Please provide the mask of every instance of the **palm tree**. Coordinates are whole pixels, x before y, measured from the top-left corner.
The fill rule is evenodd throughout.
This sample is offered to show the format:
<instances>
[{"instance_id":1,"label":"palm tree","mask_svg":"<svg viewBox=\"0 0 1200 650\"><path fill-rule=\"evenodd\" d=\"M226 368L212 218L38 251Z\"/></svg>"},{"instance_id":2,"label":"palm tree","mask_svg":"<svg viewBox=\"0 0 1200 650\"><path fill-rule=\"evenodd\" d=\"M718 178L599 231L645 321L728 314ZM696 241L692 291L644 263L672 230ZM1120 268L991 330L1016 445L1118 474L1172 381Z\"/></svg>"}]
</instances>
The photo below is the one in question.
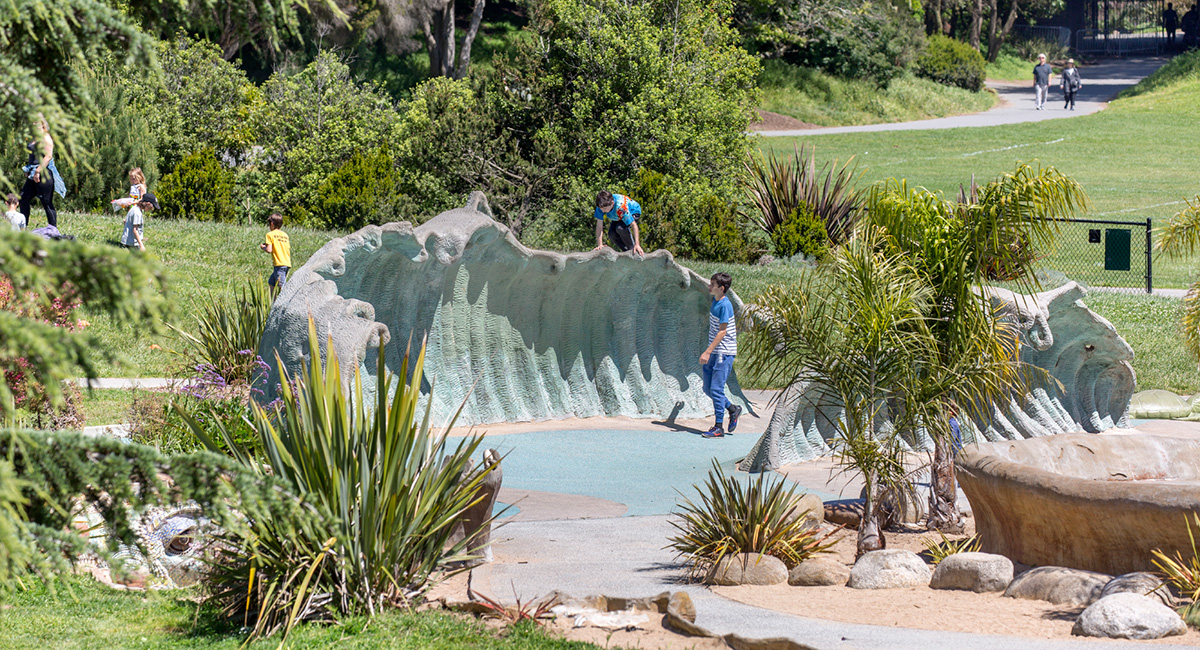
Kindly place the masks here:
<instances>
[{"instance_id":1,"label":"palm tree","mask_svg":"<svg viewBox=\"0 0 1200 650\"><path fill-rule=\"evenodd\" d=\"M1188 207L1176 214L1167 225L1159 230L1159 237L1156 247L1159 251L1173 257L1180 257L1194 254L1200 245L1200 196L1196 196L1195 203L1188 201ZM1184 300L1184 311L1181 323L1184 337L1185 348L1194 359L1200 360L1200 280L1189 288Z\"/></svg>"},{"instance_id":2,"label":"palm tree","mask_svg":"<svg viewBox=\"0 0 1200 650\"><path fill-rule=\"evenodd\" d=\"M1017 333L1012 324L1003 320L988 301L979 299L978 289L996 277L1015 281L1029 292L1037 286L1031 271L1038 253L1051 247L1058 230L1057 220L1071 216L1088 205L1087 195L1077 182L1053 169L1019 164L1015 170L979 188L974 183L953 202L923 188L909 189L905 181L890 180L871 188L862 222L886 231L885 245L896 254L907 254L918 273L933 289L932 309L927 313L930 332L937 341L937 353L923 369L929 381L920 382L922 392L920 421L935 442L929 528L948 531L960 529L963 521L957 508L947 408L952 400L963 407L969 417L987 420L995 403L1006 401L1039 371L1019 362Z\"/></svg>"},{"instance_id":3,"label":"palm tree","mask_svg":"<svg viewBox=\"0 0 1200 650\"><path fill-rule=\"evenodd\" d=\"M923 378L917 370L937 353L926 316L935 292L910 263L907 255L886 251L881 231L866 228L844 246L836 248L827 264L805 271L794 286L771 286L755 306L744 347L753 372L795 386L816 386L810 390L790 392L795 399L807 399L834 424L838 435L830 442L844 470L860 473L865 484L865 506L858 533L858 554L884 547L878 504L889 493L898 493L905 484L904 446L895 432L915 426L913 416L921 411L912 401L924 392L915 385Z\"/></svg>"}]
</instances>

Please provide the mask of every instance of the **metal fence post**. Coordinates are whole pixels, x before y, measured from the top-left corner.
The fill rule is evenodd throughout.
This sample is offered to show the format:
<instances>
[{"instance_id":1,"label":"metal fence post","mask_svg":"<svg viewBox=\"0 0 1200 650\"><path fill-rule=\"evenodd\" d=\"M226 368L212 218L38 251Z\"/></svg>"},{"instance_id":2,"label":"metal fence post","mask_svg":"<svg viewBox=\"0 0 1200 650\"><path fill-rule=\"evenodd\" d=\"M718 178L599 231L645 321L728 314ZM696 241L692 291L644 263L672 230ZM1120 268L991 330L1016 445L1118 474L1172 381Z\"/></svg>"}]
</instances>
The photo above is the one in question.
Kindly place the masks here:
<instances>
[{"instance_id":1,"label":"metal fence post","mask_svg":"<svg viewBox=\"0 0 1200 650\"><path fill-rule=\"evenodd\" d=\"M1146 290L1148 294L1152 294L1153 290L1152 257L1151 251L1152 243L1152 219L1148 217L1146 220L1146 242L1145 246L1146 264Z\"/></svg>"}]
</instances>

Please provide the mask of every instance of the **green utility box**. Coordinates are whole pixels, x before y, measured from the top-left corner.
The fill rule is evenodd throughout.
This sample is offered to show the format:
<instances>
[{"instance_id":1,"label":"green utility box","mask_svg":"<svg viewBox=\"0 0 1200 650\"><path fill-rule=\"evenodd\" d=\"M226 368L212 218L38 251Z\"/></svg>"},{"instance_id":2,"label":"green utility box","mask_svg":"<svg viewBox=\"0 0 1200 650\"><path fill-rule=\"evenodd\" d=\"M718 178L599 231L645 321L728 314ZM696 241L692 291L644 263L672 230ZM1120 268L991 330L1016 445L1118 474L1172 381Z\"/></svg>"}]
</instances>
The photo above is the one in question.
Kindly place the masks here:
<instances>
[{"instance_id":1,"label":"green utility box","mask_svg":"<svg viewBox=\"0 0 1200 650\"><path fill-rule=\"evenodd\" d=\"M1129 271L1131 258L1131 229L1105 229L1105 260L1104 269L1110 271Z\"/></svg>"}]
</instances>

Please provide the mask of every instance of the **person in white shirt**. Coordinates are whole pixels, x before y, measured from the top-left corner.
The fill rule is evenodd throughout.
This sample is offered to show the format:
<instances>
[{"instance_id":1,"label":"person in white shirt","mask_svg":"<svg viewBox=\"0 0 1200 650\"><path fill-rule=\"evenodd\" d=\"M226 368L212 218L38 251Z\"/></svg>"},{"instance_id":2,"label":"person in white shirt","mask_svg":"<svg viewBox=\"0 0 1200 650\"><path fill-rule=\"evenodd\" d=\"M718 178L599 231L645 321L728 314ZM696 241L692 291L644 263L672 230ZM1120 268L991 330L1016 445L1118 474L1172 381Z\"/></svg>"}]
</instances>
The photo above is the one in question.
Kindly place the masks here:
<instances>
[{"instance_id":1,"label":"person in white shirt","mask_svg":"<svg viewBox=\"0 0 1200 650\"><path fill-rule=\"evenodd\" d=\"M124 246L131 248L137 248L144 251L145 247L143 234L144 224L143 212L148 212L158 209L159 205L155 196L152 192L147 191L141 197L139 202L129 208L124 224L124 229L121 242Z\"/></svg>"},{"instance_id":2,"label":"person in white shirt","mask_svg":"<svg viewBox=\"0 0 1200 650\"><path fill-rule=\"evenodd\" d=\"M6 197L6 216L11 225L12 230L17 231L24 230L26 225L26 219L23 213L19 212L20 197L10 192Z\"/></svg>"}]
</instances>

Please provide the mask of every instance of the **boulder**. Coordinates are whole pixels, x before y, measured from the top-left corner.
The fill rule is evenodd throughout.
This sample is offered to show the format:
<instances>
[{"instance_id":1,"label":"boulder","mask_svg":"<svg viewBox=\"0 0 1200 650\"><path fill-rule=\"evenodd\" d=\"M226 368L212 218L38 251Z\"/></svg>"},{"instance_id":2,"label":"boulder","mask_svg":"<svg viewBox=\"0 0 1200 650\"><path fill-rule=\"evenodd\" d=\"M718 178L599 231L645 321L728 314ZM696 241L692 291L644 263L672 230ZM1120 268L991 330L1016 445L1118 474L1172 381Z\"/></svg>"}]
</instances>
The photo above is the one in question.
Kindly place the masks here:
<instances>
[{"instance_id":1,"label":"boulder","mask_svg":"<svg viewBox=\"0 0 1200 650\"><path fill-rule=\"evenodd\" d=\"M824 518L827 522L853 529L857 529L860 523L864 506L864 499L844 499L840 500L823 503Z\"/></svg>"},{"instance_id":2,"label":"boulder","mask_svg":"<svg viewBox=\"0 0 1200 650\"><path fill-rule=\"evenodd\" d=\"M1112 578L1112 576L1094 572L1068 568L1048 566L1035 568L1018 575L1005 590L1004 597L1046 601L1054 604L1076 606L1087 606L1096 601L1104 587Z\"/></svg>"},{"instance_id":3,"label":"boulder","mask_svg":"<svg viewBox=\"0 0 1200 650\"><path fill-rule=\"evenodd\" d=\"M797 564L788 574L788 584L794 586L818 586L845 585L850 577L850 570L840 561L832 558L814 557Z\"/></svg>"},{"instance_id":4,"label":"boulder","mask_svg":"<svg viewBox=\"0 0 1200 650\"><path fill-rule=\"evenodd\" d=\"M1003 556L977 552L966 552L951 555L945 558L937 565L929 586L934 589L953 589L974 591L978 593L1004 591L1012 581L1014 574L1014 567L1012 561Z\"/></svg>"},{"instance_id":5,"label":"boulder","mask_svg":"<svg viewBox=\"0 0 1200 650\"><path fill-rule=\"evenodd\" d=\"M905 550L889 550L885 549L866 553L858 559L850 572L850 576L847 586L858 589L886 589L925 586L930 582L930 569L923 559L913 552Z\"/></svg>"},{"instance_id":6,"label":"boulder","mask_svg":"<svg viewBox=\"0 0 1200 650\"><path fill-rule=\"evenodd\" d=\"M804 493L793 498L793 509L788 518L807 512L806 518L817 523L821 523L825 521L824 515L825 513L824 504L821 498L812 493Z\"/></svg>"},{"instance_id":7,"label":"boulder","mask_svg":"<svg viewBox=\"0 0 1200 650\"><path fill-rule=\"evenodd\" d=\"M1078 618L1072 630L1073 635L1083 636L1145 640L1186 634L1187 625L1177 613L1154 598L1134 593L1116 593L1100 599L1085 609Z\"/></svg>"},{"instance_id":8,"label":"boulder","mask_svg":"<svg viewBox=\"0 0 1200 650\"><path fill-rule=\"evenodd\" d=\"M748 585L771 585L783 583L788 580L788 570L783 561L772 556L753 553L743 553L727 556L719 561L710 574L707 583L725 586Z\"/></svg>"},{"instance_id":9,"label":"boulder","mask_svg":"<svg viewBox=\"0 0 1200 650\"><path fill-rule=\"evenodd\" d=\"M1174 605L1174 599L1170 591L1162 579L1153 574L1144 572L1136 572L1115 577L1105 585L1099 597L1102 599L1110 595L1118 593L1134 593L1148 596L1161 602L1167 606Z\"/></svg>"}]
</instances>

